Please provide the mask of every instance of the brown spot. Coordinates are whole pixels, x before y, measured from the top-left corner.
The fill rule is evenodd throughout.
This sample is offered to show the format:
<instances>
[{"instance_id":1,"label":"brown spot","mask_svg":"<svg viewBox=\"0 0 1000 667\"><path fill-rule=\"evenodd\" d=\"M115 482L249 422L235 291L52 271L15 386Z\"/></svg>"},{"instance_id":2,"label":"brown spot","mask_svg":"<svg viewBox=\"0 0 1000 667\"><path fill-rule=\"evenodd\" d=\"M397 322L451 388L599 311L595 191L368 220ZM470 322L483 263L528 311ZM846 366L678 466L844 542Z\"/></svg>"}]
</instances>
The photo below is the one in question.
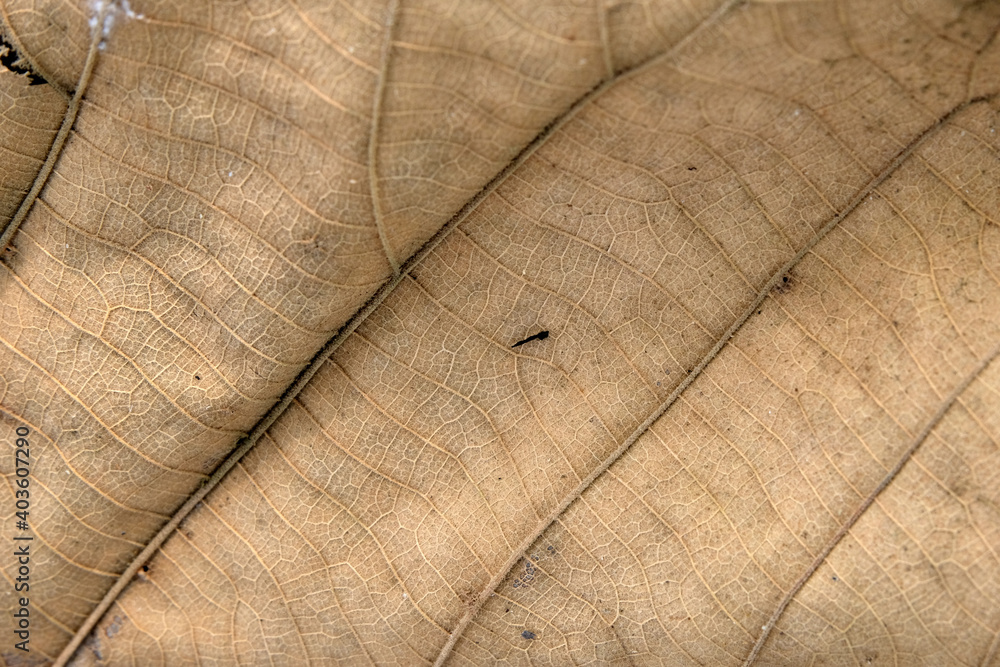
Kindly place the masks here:
<instances>
[{"instance_id":1,"label":"brown spot","mask_svg":"<svg viewBox=\"0 0 1000 667\"><path fill-rule=\"evenodd\" d=\"M797 285L797 281L791 272L789 272L781 277L781 278L772 289L772 293L782 295L788 293L791 289Z\"/></svg>"},{"instance_id":2,"label":"brown spot","mask_svg":"<svg viewBox=\"0 0 1000 667\"><path fill-rule=\"evenodd\" d=\"M14 258L17 254L17 248L13 244L9 244L0 251L0 264L7 264L10 259Z\"/></svg>"}]
</instances>

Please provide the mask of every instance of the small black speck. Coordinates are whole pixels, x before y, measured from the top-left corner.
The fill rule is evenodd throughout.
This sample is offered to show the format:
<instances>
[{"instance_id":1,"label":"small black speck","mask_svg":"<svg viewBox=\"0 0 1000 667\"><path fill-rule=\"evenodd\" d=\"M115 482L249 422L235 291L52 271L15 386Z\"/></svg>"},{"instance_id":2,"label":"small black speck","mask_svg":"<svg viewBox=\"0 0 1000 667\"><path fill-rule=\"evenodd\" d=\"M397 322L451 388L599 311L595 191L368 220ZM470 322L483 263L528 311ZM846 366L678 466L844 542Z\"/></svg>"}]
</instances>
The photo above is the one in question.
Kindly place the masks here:
<instances>
[{"instance_id":1,"label":"small black speck","mask_svg":"<svg viewBox=\"0 0 1000 667\"><path fill-rule=\"evenodd\" d=\"M521 634L522 638L526 639L527 640L533 640L537 637L535 633L528 630L524 630Z\"/></svg>"},{"instance_id":2,"label":"small black speck","mask_svg":"<svg viewBox=\"0 0 1000 667\"><path fill-rule=\"evenodd\" d=\"M835 581L839 581L838 577L836 576L832 576L832 580Z\"/></svg>"},{"instance_id":3,"label":"small black speck","mask_svg":"<svg viewBox=\"0 0 1000 667\"><path fill-rule=\"evenodd\" d=\"M143 565L141 568L142 572L148 572L149 570L149 566L147 565Z\"/></svg>"},{"instance_id":4,"label":"small black speck","mask_svg":"<svg viewBox=\"0 0 1000 667\"><path fill-rule=\"evenodd\" d=\"M687 166L688 171L696 171L697 169L697 168L693 166L689 166L688 168Z\"/></svg>"},{"instance_id":5,"label":"small black speck","mask_svg":"<svg viewBox=\"0 0 1000 667\"><path fill-rule=\"evenodd\" d=\"M759 309L757 312L758 315L762 313L761 309L760 311Z\"/></svg>"},{"instance_id":6,"label":"small black speck","mask_svg":"<svg viewBox=\"0 0 1000 667\"><path fill-rule=\"evenodd\" d=\"M201 379L202 378L198 375L195 375L195 379L200 381Z\"/></svg>"}]
</instances>

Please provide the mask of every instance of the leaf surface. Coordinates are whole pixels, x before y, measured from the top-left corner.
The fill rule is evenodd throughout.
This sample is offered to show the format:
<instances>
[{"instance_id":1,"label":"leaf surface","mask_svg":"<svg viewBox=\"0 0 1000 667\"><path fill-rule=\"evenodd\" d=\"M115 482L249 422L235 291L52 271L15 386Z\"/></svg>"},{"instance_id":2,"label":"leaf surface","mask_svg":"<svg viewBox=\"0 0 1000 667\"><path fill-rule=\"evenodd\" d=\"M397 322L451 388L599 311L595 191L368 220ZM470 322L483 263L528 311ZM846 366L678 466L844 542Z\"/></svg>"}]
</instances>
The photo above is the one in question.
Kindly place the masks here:
<instances>
[{"instance_id":1,"label":"leaf surface","mask_svg":"<svg viewBox=\"0 0 1000 667\"><path fill-rule=\"evenodd\" d=\"M72 653L77 664L325 662L374 663L991 664L1000 644L1000 183L999 7L995 3L663 3L196 3L4 5L7 40L49 85L26 86L23 75L5 73L4 145L12 154L3 202L14 247L0 273L3 438L23 423L33 429L37 590L32 641L41 662ZM14 505L14 462L5 462L9 511Z\"/></svg>"}]
</instances>

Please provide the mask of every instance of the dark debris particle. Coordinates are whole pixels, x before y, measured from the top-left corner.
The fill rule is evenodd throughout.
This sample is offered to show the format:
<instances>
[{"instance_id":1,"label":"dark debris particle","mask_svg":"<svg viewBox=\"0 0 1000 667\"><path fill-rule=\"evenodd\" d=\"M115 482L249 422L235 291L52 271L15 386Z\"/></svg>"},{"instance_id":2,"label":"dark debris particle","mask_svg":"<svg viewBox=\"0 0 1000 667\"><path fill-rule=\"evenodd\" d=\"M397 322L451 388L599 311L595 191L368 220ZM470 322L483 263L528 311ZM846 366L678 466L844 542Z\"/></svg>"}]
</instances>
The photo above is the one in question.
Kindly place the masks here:
<instances>
[{"instance_id":1,"label":"dark debris particle","mask_svg":"<svg viewBox=\"0 0 1000 667\"><path fill-rule=\"evenodd\" d=\"M527 640L534 640L537 636L535 633L528 630L524 630L521 634L521 637Z\"/></svg>"},{"instance_id":2,"label":"dark debris particle","mask_svg":"<svg viewBox=\"0 0 1000 667\"><path fill-rule=\"evenodd\" d=\"M778 294L784 294L790 291L795 285L794 275L790 274L785 274L782 278L772 289L772 291Z\"/></svg>"},{"instance_id":3,"label":"dark debris particle","mask_svg":"<svg viewBox=\"0 0 1000 667\"><path fill-rule=\"evenodd\" d=\"M0 250L0 264L7 265L7 262L15 257L17 253L17 249L12 245L8 245Z\"/></svg>"},{"instance_id":4,"label":"dark debris particle","mask_svg":"<svg viewBox=\"0 0 1000 667\"><path fill-rule=\"evenodd\" d=\"M513 348L517 347L534 340L543 340L549 337L549 331L545 330L537 333L516 343L511 346Z\"/></svg>"}]
</instances>

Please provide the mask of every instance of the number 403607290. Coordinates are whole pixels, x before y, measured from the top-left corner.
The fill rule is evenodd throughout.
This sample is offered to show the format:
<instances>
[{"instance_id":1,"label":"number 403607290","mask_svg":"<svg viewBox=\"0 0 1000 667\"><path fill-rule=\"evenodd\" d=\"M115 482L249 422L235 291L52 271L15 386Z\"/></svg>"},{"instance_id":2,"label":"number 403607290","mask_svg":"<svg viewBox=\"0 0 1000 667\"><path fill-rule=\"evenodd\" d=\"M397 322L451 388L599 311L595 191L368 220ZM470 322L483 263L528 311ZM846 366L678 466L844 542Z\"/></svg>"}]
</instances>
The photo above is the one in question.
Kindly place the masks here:
<instances>
[{"instance_id":1,"label":"number 403607290","mask_svg":"<svg viewBox=\"0 0 1000 667\"><path fill-rule=\"evenodd\" d=\"M30 457L30 449L27 437L31 431L27 428L22 426L16 429L17 439L16 438L15 461L16 487L15 491L16 505L16 516L20 521L27 522L29 503L29 481L30 469L29 465Z\"/></svg>"}]
</instances>

